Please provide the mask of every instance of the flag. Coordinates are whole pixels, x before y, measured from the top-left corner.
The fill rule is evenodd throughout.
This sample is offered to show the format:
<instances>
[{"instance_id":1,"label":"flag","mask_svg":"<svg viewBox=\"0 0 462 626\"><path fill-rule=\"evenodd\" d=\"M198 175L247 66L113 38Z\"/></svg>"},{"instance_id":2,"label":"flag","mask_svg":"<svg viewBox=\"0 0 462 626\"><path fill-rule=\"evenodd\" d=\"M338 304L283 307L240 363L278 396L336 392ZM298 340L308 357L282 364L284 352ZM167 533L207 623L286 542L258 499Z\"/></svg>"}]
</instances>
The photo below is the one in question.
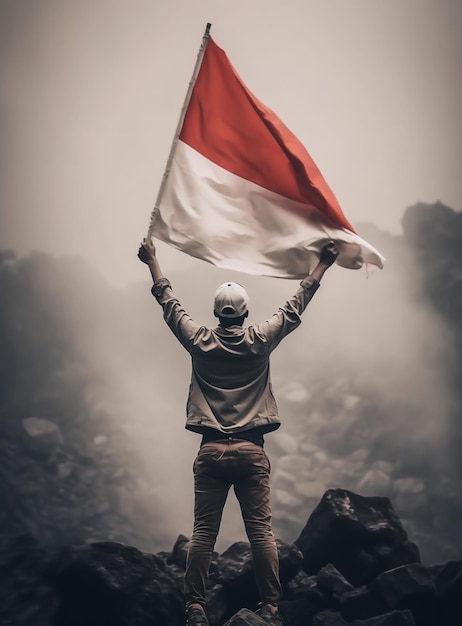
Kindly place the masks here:
<instances>
[{"instance_id":1,"label":"flag","mask_svg":"<svg viewBox=\"0 0 462 626\"><path fill-rule=\"evenodd\" d=\"M287 278L301 278L314 268L322 246L333 239L340 252L337 263L344 267L355 269L366 263L382 267L384 259L380 253L358 235L343 213L336 198L304 146L273 112L253 95L242 81L225 54L210 36L176 144L164 189L158 206L152 235L188 254L223 268L254 274Z\"/></svg>"}]
</instances>

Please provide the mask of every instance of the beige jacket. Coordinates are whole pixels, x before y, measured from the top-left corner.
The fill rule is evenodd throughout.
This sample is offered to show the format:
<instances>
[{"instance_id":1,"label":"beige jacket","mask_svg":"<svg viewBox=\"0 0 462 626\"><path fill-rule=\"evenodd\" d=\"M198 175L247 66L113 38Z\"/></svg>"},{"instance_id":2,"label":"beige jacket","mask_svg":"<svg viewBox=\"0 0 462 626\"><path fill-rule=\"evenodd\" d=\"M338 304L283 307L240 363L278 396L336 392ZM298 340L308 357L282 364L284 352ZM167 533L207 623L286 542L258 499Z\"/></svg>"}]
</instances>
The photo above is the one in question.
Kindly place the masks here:
<instances>
[{"instance_id":1,"label":"beige jacket","mask_svg":"<svg viewBox=\"0 0 462 626\"><path fill-rule=\"evenodd\" d=\"M319 282L309 276L301 282L295 294L266 322L245 327L233 326L225 329L220 326L212 330L194 322L174 296L169 281L164 278L154 284L152 292L163 308L164 318L171 330L192 357L192 374L187 405L186 429L201 433L206 428L212 428L231 435L257 427L267 432L277 429L280 425L277 406L271 388L269 357L280 341L301 324L300 317L319 286Z\"/></svg>"}]
</instances>

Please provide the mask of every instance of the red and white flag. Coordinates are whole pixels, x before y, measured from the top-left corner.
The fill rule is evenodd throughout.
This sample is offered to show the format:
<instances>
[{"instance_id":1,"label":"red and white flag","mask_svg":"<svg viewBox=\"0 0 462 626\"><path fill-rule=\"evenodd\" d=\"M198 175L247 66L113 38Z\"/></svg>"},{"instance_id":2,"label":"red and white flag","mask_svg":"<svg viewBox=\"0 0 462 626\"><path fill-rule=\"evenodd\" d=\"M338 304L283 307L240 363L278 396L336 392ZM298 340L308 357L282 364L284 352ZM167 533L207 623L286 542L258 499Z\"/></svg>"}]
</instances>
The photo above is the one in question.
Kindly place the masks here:
<instances>
[{"instance_id":1,"label":"red and white flag","mask_svg":"<svg viewBox=\"0 0 462 626\"><path fill-rule=\"evenodd\" d=\"M356 269L365 263L383 267L384 257L358 235L343 213L334 195L303 145L272 111L257 99L247 88L230 63L225 53L209 38L176 146L152 232L154 236L182 251L220 267L253 274L287 278L302 278L313 268L323 245L331 240L335 241L340 252L337 263L344 267Z\"/></svg>"}]
</instances>

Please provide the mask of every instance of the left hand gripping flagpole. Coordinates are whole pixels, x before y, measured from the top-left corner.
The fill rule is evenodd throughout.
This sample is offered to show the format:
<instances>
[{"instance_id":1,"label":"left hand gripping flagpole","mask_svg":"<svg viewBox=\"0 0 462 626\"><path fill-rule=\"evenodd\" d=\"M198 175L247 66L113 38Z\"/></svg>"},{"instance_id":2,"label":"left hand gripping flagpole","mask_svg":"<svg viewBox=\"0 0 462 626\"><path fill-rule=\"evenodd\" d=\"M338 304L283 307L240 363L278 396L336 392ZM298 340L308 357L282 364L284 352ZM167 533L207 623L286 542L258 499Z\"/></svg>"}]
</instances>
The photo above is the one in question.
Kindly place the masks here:
<instances>
[{"instance_id":1,"label":"left hand gripping flagpole","mask_svg":"<svg viewBox=\"0 0 462 626\"><path fill-rule=\"evenodd\" d=\"M211 23L207 23L192 75L181 111L179 119L170 151L159 189L154 207L152 211L151 218L146 240L150 241L153 236L155 225L159 210L160 203L164 192L174 155L188 106L206 48L210 35Z\"/></svg>"}]
</instances>

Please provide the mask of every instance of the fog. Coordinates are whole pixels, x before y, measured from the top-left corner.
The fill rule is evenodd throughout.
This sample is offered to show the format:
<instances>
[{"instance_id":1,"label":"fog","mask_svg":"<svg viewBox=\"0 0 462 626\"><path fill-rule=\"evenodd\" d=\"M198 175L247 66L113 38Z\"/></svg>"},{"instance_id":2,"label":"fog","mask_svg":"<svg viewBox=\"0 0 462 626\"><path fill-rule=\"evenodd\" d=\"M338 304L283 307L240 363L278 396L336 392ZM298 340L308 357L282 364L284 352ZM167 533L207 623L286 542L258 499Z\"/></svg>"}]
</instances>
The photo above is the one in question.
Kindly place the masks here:
<instances>
[{"instance_id":1,"label":"fog","mask_svg":"<svg viewBox=\"0 0 462 626\"><path fill-rule=\"evenodd\" d=\"M138 261L141 279L121 289L110 286L91 265L78 258L55 257L41 254L0 265L1 290L5 297L0 323L0 337L5 347L0 363L3 380L0 408L3 446L17 450L11 463L1 455L2 476L11 484L8 506L15 529L20 506L20 528L31 528L49 541L58 533L62 540L112 540L133 542L147 552L170 548L179 533L189 534L192 528L193 492L192 466L201 437L185 430L185 407L190 377L190 358L164 323L161 309L150 293L151 280L147 268ZM303 316L302 324L275 350L272 360L273 386L283 426L266 437L266 448L272 462L272 489L275 533L283 540L293 541L327 488L343 487L364 495L389 496L409 535L421 548L426 562L456 557L460 544L460 397L454 372L458 372L457 328L431 300L428 281L418 260L417 248L404 237L384 233L371 226L363 226L369 240L387 256L386 269L368 274L365 269L355 271L333 266L323 278L321 286ZM200 324L215 325L212 308L214 290L227 279L244 283L251 298L249 324L265 320L295 291L298 282L243 275L222 270L190 258L181 272L159 245L158 258L185 308ZM48 419L61 430L60 445L44 454L20 433L26 417ZM219 551L245 536L238 508L231 494L217 546ZM73 494L83 492L85 507L81 514ZM430 264L442 264L437 250L430 250ZM69 538L64 521L76 516ZM59 514L55 517L53 500L59 495ZM30 506L30 497L39 498L40 508ZM443 282L434 276L429 287ZM93 505L100 511L94 522ZM87 495L84 486L95 483ZM10 328L11 340L4 335Z\"/></svg>"},{"instance_id":2,"label":"fog","mask_svg":"<svg viewBox=\"0 0 462 626\"><path fill-rule=\"evenodd\" d=\"M459 462L454 449L461 432L456 417L460 409L452 384L451 364L459 357L452 332L422 290L422 270L413 251L401 235L401 219L407 205L440 200L456 210L461 209L462 7L456 0L418 0L303 2L159 2L104 0L64 3L57 0L0 0L0 44L2 140L0 150L0 247L27 257L34 249L48 253L65 274L65 257L76 257L87 269L81 284L72 285L54 311L71 325L75 347L95 377L84 393L87 405L110 416L117 438L116 452L122 465L135 468L146 509L132 513L145 538L143 549L168 549L180 531L188 535L192 526L192 464L200 439L183 428L190 371L189 358L162 321L160 308L149 293L150 277L135 255L145 232L205 23L212 21L212 34L255 95L272 108L304 143L335 192L350 222L388 258L384 270L371 273L332 268L305 314L302 325L273 353L272 378L284 426L267 438L267 449L273 462L273 502L276 533L292 542L326 488L345 487L366 495L389 495L413 540L424 543L427 558L452 558L460 533L452 516L461 506ZM295 291L297 282L225 272L158 244L159 259L184 306L197 321L213 326L211 303L216 286L227 279L245 284L251 297L250 324L267 318ZM218 548L244 536L238 509L230 495ZM85 291L89 273L96 280L90 292ZM47 276L36 288L48 294Z\"/></svg>"},{"instance_id":3,"label":"fog","mask_svg":"<svg viewBox=\"0 0 462 626\"><path fill-rule=\"evenodd\" d=\"M283 424L280 430L267 436L266 446L273 463L273 496L275 527L284 540L294 541L294 528L301 529L310 512L327 488L344 487L365 495L390 496L412 539L425 542L424 551L431 558L442 546L441 538L434 552L428 548L429 538L448 510L448 500L441 511L438 491L442 483L453 497L457 489L457 461L451 447L451 421L456 401L450 386L448 372L452 347L449 331L418 290L420 271L399 238L384 237L381 244L389 247L386 271L372 273L332 268L323 279L321 287L303 317L303 323L272 355L272 378ZM190 374L189 357L163 322L160 308L150 293L149 271L140 264L145 280L129 288L120 298L133 303L124 327L111 328L111 318L105 320L106 342L99 337L100 367L104 363L106 387L100 390L98 401L121 420L139 455L140 469L151 479L153 496L162 502L161 515L171 542L180 531L188 535L192 527L192 464L201 438L184 430L186 400ZM249 324L268 318L297 287L297 281L283 281L222 271L195 260L188 261L185 272L172 271L158 254L165 273L171 278L176 294L193 317L206 325L215 325L210 306L216 286L225 280L237 280L247 287L251 300ZM233 541L246 539L234 495L230 494L217 549L224 549ZM306 486L301 505L294 501L284 505L299 480Z\"/></svg>"}]
</instances>

